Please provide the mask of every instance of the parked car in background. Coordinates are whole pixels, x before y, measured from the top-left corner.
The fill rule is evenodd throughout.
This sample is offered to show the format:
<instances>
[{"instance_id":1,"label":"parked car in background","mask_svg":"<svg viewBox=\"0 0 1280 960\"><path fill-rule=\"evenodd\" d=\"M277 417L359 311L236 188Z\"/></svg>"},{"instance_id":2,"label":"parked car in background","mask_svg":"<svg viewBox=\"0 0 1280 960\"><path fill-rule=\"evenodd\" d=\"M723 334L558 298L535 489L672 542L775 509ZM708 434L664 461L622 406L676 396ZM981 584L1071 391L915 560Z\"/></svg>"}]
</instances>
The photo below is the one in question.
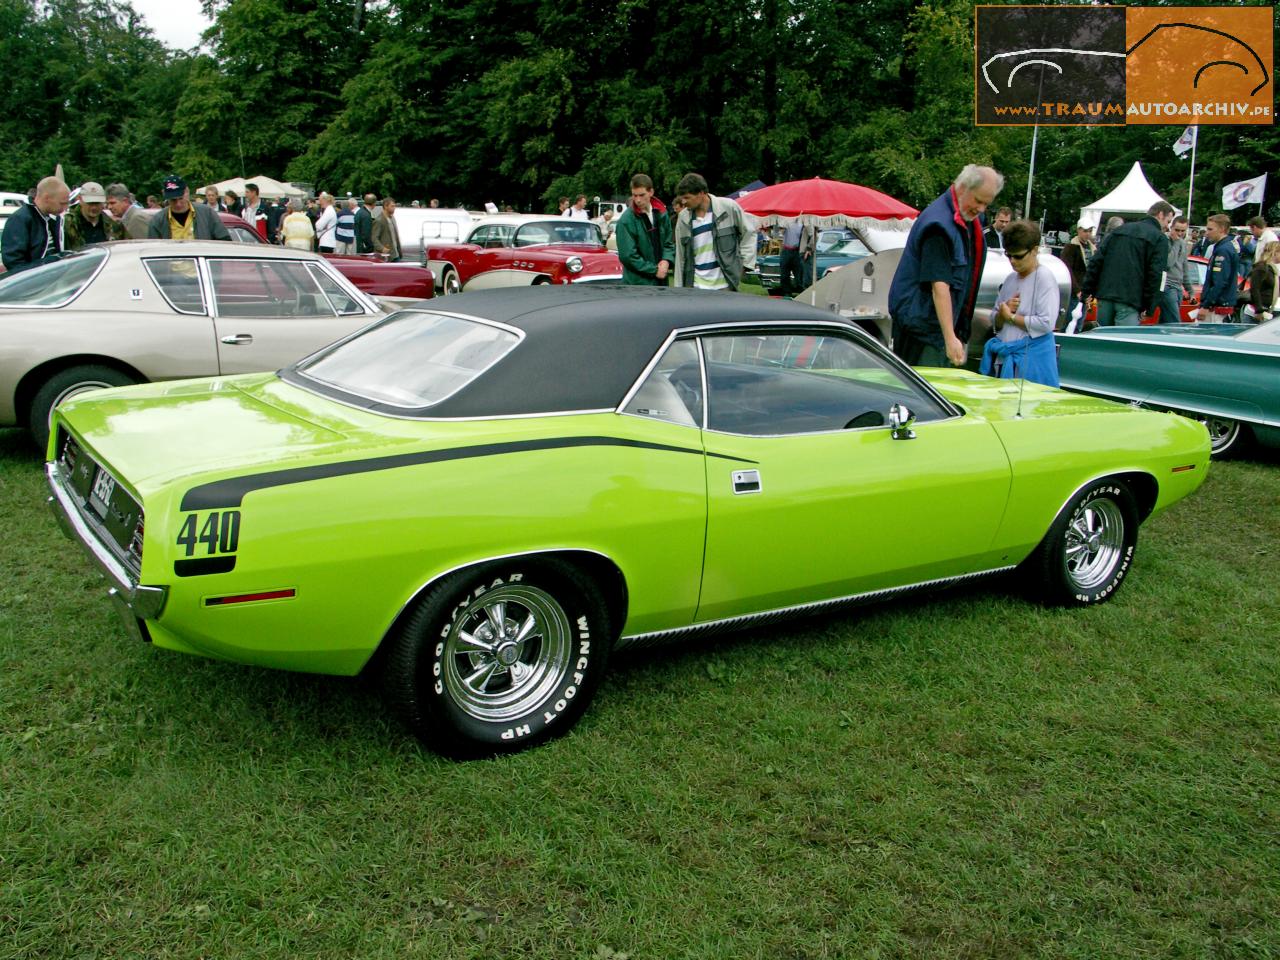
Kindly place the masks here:
<instances>
[{"instance_id":1,"label":"parked car in background","mask_svg":"<svg viewBox=\"0 0 1280 960\"><path fill-rule=\"evenodd\" d=\"M1189 420L1028 384L1023 391L964 370L915 372L839 316L795 302L684 289L612 287L485 290L405 309L277 373L127 388L78 398L58 408L47 473L57 513L107 576L126 629L159 647L262 666L343 675L360 673L377 653L390 706L434 749L462 757L520 750L571 729L600 684L610 652L1011 571L1038 598L1053 605L1089 606L1112 598L1133 565L1139 523L1195 490L1205 477L1210 448L1204 429ZM993 627L1010 612L993 604Z\"/></svg>"},{"instance_id":2,"label":"parked car in background","mask_svg":"<svg viewBox=\"0 0 1280 960\"><path fill-rule=\"evenodd\" d=\"M361 290L387 300L394 306L403 306L412 301L434 297L435 293L434 279L429 270L415 263L389 263L382 254L371 253L360 255L323 254L324 258ZM222 211L219 215L235 241L255 245L267 245L243 218Z\"/></svg>"},{"instance_id":3,"label":"parked car in background","mask_svg":"<svg viewBox=\"0 0 1280 960\"><path fill-rule=\"evenodd\" d=\"M439 290L446 294L497 287L576 283L621 279L621 264L616 254L606 248L598 227L592 222L542 215L504 214L484 217L475 223L460 243L428 243L424 249L427 265L435 277Z\"/></svg>"},{"instance_id":4,"label":"parked car in background","mask_svg":"<svg viewBox=\"0 0 1280 960\"><path fill-rule=\"evenodd\" d=\"M429 244L460 242L471 229L478 216L462 208L442 208L397 206L395 215L401 246L401 261L428 266L423 249Z\"/></svg>"},{"instance_id":5,"label":"parked car in background","mask_svg":"<svg viewBox=\"0 0 1280 960\"><path fill-rule=\"evenodd\" d=\"M46 442L52 410L66 398L95 389L150 381L278 369L383 315L383 310L318 255L266 245L252 246L210 241L144 240L94 245L57 261L0 278L0 426L26 426L39 445Z\"/></svg>"},{"instance_id":6,"label":"parked car in background","mask_svg":"<svg viewBox=\"0 0 1280 960\"><path fill-rule=\"evenodd\" d=\"M852 231L845 228L820 230L817 240L813 281L821 280L832 270L848 265L871 255L871 251ZM757 266L762 284L767 291L775 292L781 289L781 254L769 254L757 257Z\"/></svg>"},{"instance_id":7,"label":"parked car in background","mask_svg":"<svg viewBox=\"0 0 1280 960\"><path fill-rule=\"evenodd\" d=\"M1063 388L1184 414L1204 423L1209 430L1214 456L1224 456L1252 439L1269 446L1280 446L1280 319L1259 325L1218 323L1096 328L1086 333L1058 336L1060 377Z\"/></svg>"}]
</instances>

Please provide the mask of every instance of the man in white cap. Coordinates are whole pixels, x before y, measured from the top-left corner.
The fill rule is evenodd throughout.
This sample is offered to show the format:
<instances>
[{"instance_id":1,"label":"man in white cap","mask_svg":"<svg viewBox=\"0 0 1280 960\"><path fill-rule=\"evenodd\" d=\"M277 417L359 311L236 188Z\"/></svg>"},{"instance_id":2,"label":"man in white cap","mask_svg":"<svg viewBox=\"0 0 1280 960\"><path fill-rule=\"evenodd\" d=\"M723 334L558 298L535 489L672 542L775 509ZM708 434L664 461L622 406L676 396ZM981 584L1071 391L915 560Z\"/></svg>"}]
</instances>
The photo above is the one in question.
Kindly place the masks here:
<instances>
[{"instance_id":1,"label":"man in white cap","mask_svg":"<svg viewBox=\"0 0 1280 960\"><path fill-rule=\"evenodd\" d=\"M81 185L78 192L79 202L65 217L65 250L70 251L78 250L88 245L118 239L124 239L125 235L120 225L102 214L107 200L103 186L97 182L89 181Z\"/></svg>"}]
</instances>

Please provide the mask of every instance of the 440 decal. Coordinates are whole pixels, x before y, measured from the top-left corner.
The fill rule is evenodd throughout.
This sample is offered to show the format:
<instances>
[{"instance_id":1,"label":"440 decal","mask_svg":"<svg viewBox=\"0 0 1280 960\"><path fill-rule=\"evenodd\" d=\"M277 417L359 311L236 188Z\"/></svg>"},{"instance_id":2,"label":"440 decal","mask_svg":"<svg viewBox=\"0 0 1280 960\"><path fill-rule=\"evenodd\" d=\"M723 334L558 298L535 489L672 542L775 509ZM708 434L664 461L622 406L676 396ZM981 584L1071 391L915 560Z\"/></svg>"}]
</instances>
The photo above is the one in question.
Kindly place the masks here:
<instances>
[{"instance_id":1,"label":"440 decal","mask_svg":"<svg viewBox=\"0 0 1280 960\"><path fill-rule=\"evenodd\" d=\"M234 569L241 524L241 510L222 510L187 514L181 524L175 542L187 559L176 560L174 566L175 575L182 577L224 573Z\"/></svg>"}]
</instances>

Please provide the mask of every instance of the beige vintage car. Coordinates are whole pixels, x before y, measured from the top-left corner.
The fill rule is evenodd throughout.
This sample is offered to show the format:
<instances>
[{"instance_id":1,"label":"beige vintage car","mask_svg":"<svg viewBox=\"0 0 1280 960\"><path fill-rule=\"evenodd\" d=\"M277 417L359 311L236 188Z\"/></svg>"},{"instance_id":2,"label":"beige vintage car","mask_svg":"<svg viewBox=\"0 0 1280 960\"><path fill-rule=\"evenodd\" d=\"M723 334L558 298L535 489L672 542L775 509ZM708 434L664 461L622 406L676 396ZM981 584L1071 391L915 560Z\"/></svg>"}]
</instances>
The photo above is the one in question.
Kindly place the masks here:
<instances>
[{"instance_id":1,"label":"beige vintage car","mask_svg":"<svg viewBox=\"0 0 1280 960\"><path fill-rule=\"evenodd\" d=\"M0 278L0 426L27 426L38 444L46 443L52 409L65 398L88 390L158 380L276 370L384 315L385 307L360 291L317 254L281 248L202 241L139 240L93 246L50 264Z\"/></svg>"}]
</instances>

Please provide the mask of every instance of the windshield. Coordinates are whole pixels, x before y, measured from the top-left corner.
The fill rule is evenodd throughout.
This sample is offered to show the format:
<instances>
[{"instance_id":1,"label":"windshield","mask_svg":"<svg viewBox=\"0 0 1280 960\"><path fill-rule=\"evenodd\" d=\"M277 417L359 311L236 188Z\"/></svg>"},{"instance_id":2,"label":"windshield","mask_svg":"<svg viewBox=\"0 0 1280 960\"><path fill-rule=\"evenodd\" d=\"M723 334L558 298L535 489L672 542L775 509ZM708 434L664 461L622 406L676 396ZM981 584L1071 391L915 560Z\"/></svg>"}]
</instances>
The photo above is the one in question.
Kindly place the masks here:
<instances>
[{"instance_id":1,"label":"windshield","mask_svg":"<svg viewBox=\"0 0 1280 960\"><path fill-rule=\"evenodd\" d=\"M473 320L408 309L395 314L299 365L297 370L307 378L376 403L411 409L432 406L457 392L512 350L521 339L514 331Z\"/></svg>"},{"instance_id":2,"label":"windshield","mask_svg":"<svg viewBox=\"0 0 1280 960\"><path fill-rule=\"evenodd\" d=\"M552 219L523 224L516 231L513 245L517 247L548 243L602 245L599 228L594 223L564 219Z\"/></svg>"},{"instance_id":3,"label":"windshield","mask_svg":"<svg viewBox=\"0 0 1280 960\"><path fill-rule=\"evenodd\" d=\"M87 249L54 262L15 273L7 273L0 277L0 306L39 307L58 307L70 302L85 288L107 258L107 253L101 249Z\"/></svg>"},{"instance_id":4,"label":"windshield","mask_svg":"<svg viewBox=\"0 0 1280 960\"><path fill-rule=\"evenodd\" d=\"M862 241L855 237L844 237L824 248L820 243L817 251L824 255L834 256L865 257L870 255L870 251Z\"/></svg>"}]
</instances>

